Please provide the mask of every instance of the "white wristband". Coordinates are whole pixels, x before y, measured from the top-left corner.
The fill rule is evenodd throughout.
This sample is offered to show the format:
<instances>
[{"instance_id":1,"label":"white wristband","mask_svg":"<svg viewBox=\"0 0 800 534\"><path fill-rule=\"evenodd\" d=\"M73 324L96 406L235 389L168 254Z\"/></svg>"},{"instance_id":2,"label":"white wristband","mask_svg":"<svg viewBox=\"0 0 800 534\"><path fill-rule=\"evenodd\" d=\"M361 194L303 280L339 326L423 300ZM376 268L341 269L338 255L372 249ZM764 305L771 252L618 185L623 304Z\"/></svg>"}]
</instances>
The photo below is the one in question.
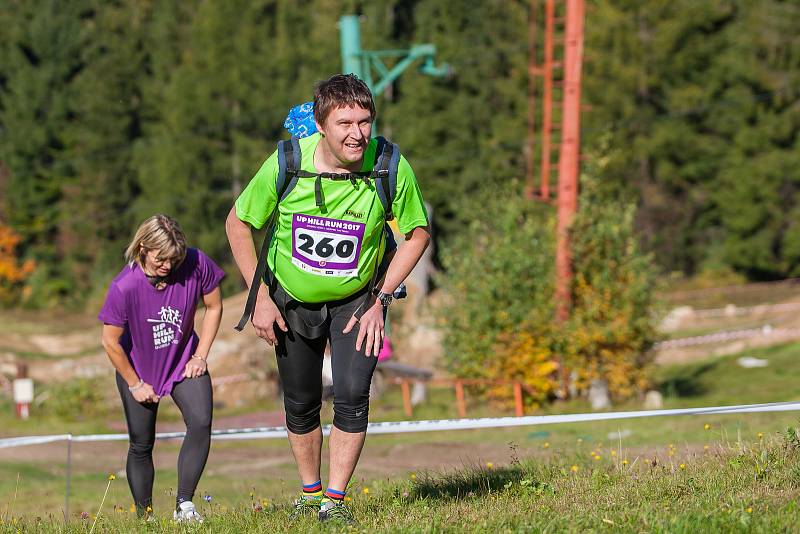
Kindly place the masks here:
<instances>
[{"instance_id":1,"label":"white wristband","mask_svg":"<svg viewBox=\"0 0 800 534\"><path fill-rule=\"evenodd\" d=\"M144 381L141 379L139 379L139 382L134 386L129 386L129 391L131 391L132 392L142 388L144 384Z\"/></svg>"}]
</instances>

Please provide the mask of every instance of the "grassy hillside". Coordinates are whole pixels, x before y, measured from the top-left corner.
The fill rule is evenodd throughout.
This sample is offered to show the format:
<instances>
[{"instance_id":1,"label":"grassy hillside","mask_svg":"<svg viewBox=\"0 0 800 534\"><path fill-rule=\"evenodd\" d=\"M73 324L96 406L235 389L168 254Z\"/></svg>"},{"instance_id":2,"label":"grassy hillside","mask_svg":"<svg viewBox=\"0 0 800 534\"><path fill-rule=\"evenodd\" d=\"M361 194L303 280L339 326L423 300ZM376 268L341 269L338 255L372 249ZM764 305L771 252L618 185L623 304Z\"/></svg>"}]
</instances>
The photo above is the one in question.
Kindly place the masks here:
<instances>
[{"instance_id":1,"label":"grassy hillside","mask_svg":"<svg viewBox=\"0 0 800 534\"><path fill-rule=\"evenodd\" d=\"M796 503L800 481L800 463L796 440L778 437L732 446L717 444L709 450L678 454L669 460L650 455L630 457L598 448L593 455L553 449L544 461L513 459L507 466L479 465L447 473L410 473L405 477L351 488L351 505L358 520L358 531L370 532L630 532L790 532L800 521L800 509ZM107 499L97 521L96 531L108 532L305 532L341 530L330 525L322 529L312 517L292 523L287 518L287 505L256 492L241 492L231 504L214 496L201 507L208 521L199 528L186 528L161 515L157 522L143 524L126 508L115 509ZM100 497L82 516L77 510L66 528L58 515L16 517L14 503L4 503L0 532L86 532L94 522L100 502ZM125 482L97 480L95 484L102 490L106 485L121 486Z\"/></svg>"},{"instance_id":2,"label":"grassy hillside","mask_svg":"<svg viewBox=\"0 0 800 534\"><path fill-rule=\"evenodd\" d=\"M670 417L519 428L374 436L370 437L350 494L362 529L381 532L544 531L685 532L789 532L800 520L800 511L796 504L800 482L800 462L796 438L786 439L786 428L798 424L799 413ZM118 477L111 483L95 532L182 531L169 520L176 482L174 465L180 443L172 441L157 444L155 506L159 523L139 524L129 512L130 496L124 476L125 442L73 445L73 471L69 528L63 529L66 445L57 444L0 450L0 532L34 531L85 532L90 529L111 473ZM215 442L198 494L212 496L211 504L202 503L209 521L199 530L218 532L312 530L318 527L311 519L290 526L285 508L297 490L296 472L285 440ZM695 363L654 369L654 385L665 394L665 408L690 407L797 400L800 344L789 344ZM73 421L38 415L22 423L11 416L11 404L0 403L0 435L107 432L122 421L118 410ZM415 410L414 419L456 417L452 390L432 389L428 402ZM371 408L371 420L404 420L400 391L392 391ZM468 396L468 416L510 415ZM573 413L589 411L584 400L554 405L539 413ZM766 359L770 363L764 368L744 369L736 361L744 355ZM639 400L615 406L618 410L641 409ZM164 414L169 421L179 416L168 403Z\"/></svg>"}]
</instances>

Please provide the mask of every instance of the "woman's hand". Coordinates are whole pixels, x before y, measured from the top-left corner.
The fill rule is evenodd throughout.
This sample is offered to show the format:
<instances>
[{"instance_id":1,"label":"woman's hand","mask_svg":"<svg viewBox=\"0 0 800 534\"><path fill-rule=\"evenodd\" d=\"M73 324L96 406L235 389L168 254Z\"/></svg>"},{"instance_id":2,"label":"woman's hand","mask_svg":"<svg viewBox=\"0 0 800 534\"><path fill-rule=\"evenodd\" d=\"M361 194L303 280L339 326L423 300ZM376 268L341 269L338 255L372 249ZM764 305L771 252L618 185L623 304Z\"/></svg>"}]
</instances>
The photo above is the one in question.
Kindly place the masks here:
<instances>
[{"instance_id":1,"label":"woman's hand","mask_svg":"<svg viewBox=\"0 0 800 534\"><path fill-rule=\"evenodd\" d=\"M140 386L134 388L131 393L135 400L140 403L158 403L160 399L155 393L152 386L148 383L142 382Z\"/></svg>"},{"instance_id":2,"label":"woman's hand","mask_svg":"<svg viewBox=\"0 0 800 534\"><path fill-rule=\"evenodd\" d=\"M376 299L372 306L361 316L360 320L354 315L350 320L343 332L345 334L349 333L356 324L359 324L359 330L356 341L356 351L360 351L362 344L365 344L365 357L378 356L382 346L384 335L384 312L382 304Z\"/></svg>"},{"instance_id":3,"label":"woman's hand","mask_svg":"<svg viewBox=\"0 0 800 534\"><path fill-rule=\"evenodd\" d=\"M186 378L193 378L201 376L207 372L207 363L205 359L197 356L192 356L185 366L185 368L183 376Z\"/></svg>"}]
</instances>

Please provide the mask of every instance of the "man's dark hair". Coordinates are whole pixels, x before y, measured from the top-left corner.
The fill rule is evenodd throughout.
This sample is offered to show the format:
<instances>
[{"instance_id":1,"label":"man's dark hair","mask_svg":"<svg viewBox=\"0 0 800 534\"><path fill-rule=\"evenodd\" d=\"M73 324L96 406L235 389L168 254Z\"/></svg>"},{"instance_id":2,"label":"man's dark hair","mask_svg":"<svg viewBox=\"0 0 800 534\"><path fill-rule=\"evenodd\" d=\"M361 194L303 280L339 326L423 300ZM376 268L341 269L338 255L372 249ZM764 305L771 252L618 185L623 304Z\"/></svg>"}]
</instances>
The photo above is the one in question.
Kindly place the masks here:
<instances>
[{"instance_id":1,"label":"man's dark hair","mask_svg":"<svg viewBox=\"0 0 800 534\"><path fill-rule=\"evenodd\" d=\"M374 119L376 112L371 92L366 84L354 74L336 74L328 79L320 82L316 85L314 95L314 117L319 124L323 124L332 110L338 107L359 107L369 110L372 119Z\"/></svg>"}]
</instances>

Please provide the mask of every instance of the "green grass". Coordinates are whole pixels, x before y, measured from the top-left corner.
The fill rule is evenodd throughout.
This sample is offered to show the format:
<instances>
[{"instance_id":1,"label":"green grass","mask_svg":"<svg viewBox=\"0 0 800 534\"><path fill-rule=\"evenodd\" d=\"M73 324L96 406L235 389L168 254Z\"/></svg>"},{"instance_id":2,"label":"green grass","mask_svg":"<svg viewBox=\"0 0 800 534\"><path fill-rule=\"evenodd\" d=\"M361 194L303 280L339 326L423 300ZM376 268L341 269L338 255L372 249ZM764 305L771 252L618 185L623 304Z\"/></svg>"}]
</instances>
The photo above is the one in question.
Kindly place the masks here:
<instances>
[{"instance_id":1,"label":"green grass","mask_svg":"<svg viewBox=\"0 0 800 534\"><path fill-rule=\"evenodd\" d=\"M800 458L796 448L786 439L774 438L740 445L717 444L709 452L679 453L672 458L626 455L623 450L614 457L604 453L599 460L579 452L552 450L544 460L513 460L506 466L475 465L453 472L420 472L404 478L351 487L351 505L362 532L593 532L791 532L800 520L800 508L796 503L800 481ZM120 480L110 482L110 490L95 530L102 532L321 532L342 530L320 525L310 516L290 525L287 518L288 500L242 488L242 493L229 498L213 496L210 504L203 503L201 510L208 520L201 526L192 528L174 524L163 511L157 514L158 522L143 524L125 508L113 505L126 490ZM0 532L88 532L108 481L100 476L94 480L96 500L84 509L74 509L66 526L58 515L18 517L12 503L2 503ZM37 482L47 475L25 473Z\"/></svg>"},{"instance_id":2,"label":"green grass","mask_svg":"<svg viewBox=\"0 0 800 534\"><path fill-rule=\"evenodd\" d=\"M738 404L771 402L795 400L800 396L800 343L790 343L767 348L753 349L734 355L704 360L690 364L666 366L656 369L655 377L661 390L670 397L670 405L677 407L700 405ZM743 369L735 361L744 356L750 356L769 360L768 366L761 368Z\"/></svg>"}]
</instances>

